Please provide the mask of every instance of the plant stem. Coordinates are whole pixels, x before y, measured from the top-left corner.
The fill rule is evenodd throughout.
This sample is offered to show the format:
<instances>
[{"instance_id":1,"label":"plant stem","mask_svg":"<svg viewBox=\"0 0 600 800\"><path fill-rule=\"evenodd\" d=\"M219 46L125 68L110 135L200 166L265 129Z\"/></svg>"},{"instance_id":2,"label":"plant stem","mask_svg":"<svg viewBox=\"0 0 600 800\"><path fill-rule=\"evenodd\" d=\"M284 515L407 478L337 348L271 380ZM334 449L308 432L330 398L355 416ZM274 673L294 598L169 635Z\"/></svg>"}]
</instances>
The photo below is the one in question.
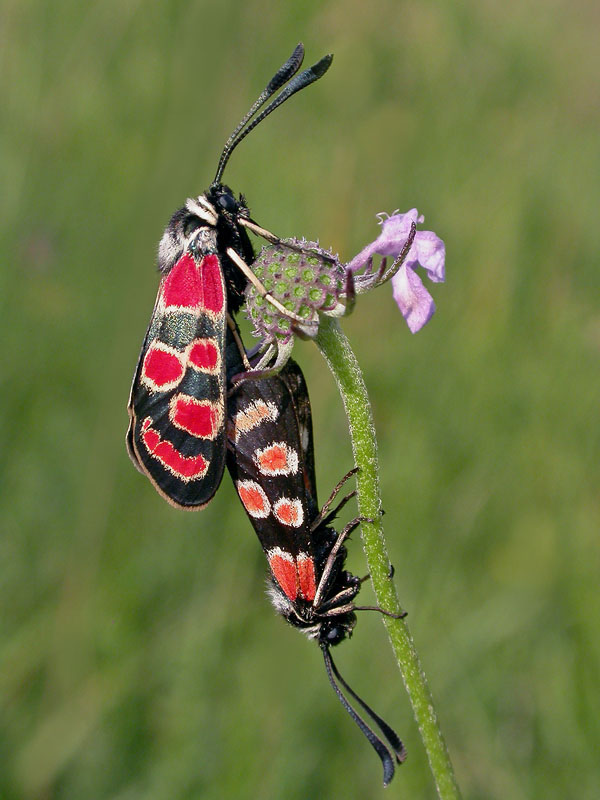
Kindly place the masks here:
<instances>
[{"instance_id":1,"label":"plant stem","mask_svg":"<svg viewBox=\"0 0 600 800\"><path fill-rule=\"evenodd\" d=\"M356 477L359 514L373 521L362 523L362 537L372 582L379 607L398 614L401 610L395 587L390 575L390 564L386 548L381 520L381 502L376 439L370 404L362 373L347 339L336 319L322 317L316 342L335 377L343 400L349 424L355 463L359 470ZM459 800L460 794L446 746L438 723L431 694L411 636L405 621L384 616L384 620L413 709L440 798L444 800Z\"/></svg>"}]
</instances>

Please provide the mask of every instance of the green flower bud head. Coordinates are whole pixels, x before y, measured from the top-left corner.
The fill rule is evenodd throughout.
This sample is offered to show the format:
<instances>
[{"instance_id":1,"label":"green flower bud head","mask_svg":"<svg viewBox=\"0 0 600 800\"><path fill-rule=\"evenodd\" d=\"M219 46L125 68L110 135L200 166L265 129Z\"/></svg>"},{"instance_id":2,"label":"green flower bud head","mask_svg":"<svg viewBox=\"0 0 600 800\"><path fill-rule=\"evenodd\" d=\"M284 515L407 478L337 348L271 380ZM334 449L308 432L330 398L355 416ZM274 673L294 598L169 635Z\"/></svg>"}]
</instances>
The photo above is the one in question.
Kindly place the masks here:
<instances>
[{"instance_id":1,"label":"green flower bud head","mask_svg":"<svg viewBox=\"0 0 600 800\"><path fill-rule=\"evenodd\" d=\"M255 336L265 342L278 342L282 344L290 340L294 331L301 336L314 337L318 330L319 313L338 315L344 308L344 296L346 289L346 268L336 256L320 247L318 243L289 239L277 244L263 247L252 268L256 275L270 276L262 282L271 295L292 314L303 319L303 324L295 320L292 327L292 317L286 317L266 299L262 298L254 286L249 283L246 293L246 314L253 324ZM285 245L291 245L302 248L302 252Z\"/></svg>"}]
</instances>

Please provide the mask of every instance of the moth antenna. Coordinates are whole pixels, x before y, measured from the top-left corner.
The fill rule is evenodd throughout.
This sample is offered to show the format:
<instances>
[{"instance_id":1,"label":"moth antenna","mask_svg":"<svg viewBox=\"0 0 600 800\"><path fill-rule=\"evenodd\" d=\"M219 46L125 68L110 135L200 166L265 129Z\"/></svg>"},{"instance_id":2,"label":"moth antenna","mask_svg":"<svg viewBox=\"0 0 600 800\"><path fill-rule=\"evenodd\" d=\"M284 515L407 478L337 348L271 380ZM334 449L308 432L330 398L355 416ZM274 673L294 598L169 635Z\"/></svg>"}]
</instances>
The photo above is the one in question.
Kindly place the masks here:
<instances>
[{"instance_id":1,"label":"moth antenna","mask_svg":"<svg viewBox=\"0 0 600 800\"><path fill-rule=\"evenodd\" d=\"M388 749L382 741L358 714L350 704L335 680L334 674L347 689L350 689L340 677L327 646L323 643L322 648L326 670L330 683L343 706L376 752L382 762L383 770L383 781L384 787L389 784L394 776L395 770L394 761ZM361 705L373 716L373 712L360 700ZM350 690L353 697L360 699Z\"/></svg>"},{"instance_id":2,"label":"moth antenna","mask_svg":"<svg viewBox=\"0 0 600 800\"><path fill-rule=\"evenodd\" d=\"M227 140L220 158L216 175L213 183L219 182L230 154L234 148L236 138L241 130L262 105L280 88L291 79L301 66L304 56L304 44L299 43L287 61L278 70L249 110L236 127Z\"/></svg>"},{"instance_id":3,"label":"moth antenna","mask_svg":"<svg viewBox=\"0 0 600 800\"><path fill-rule=\"evenodd\" d=\"M255 127L278 107L294 94L322 77L330 66L333 58L333 54L328 54L310 68L304 70L293 78L290 82L270 104L249 124L242 130L243 126L274 91L285 83L289 78L276 80L280 73L284 74L291 70L289 77L294 75L299 66L294 69L290 68L286 69L287 65L292 61L297 50L301 47L303 52L303 47L299 44L292 56L276 74L263 94L268 91L269 87L274 81L278 84L265 98L261 103L256 102L254 111L247 114L243 122L238 125L235 136L231 136L222 153L213 184L219 183L226 165L233 151L237 146Z\"/></svg>"},{"instance_id":4,"label":"moth antenna","mask_svg":"<svg viewBox=\"0 0 600 800\"><path fill-rule=\"evenodd\" d=\"M338 670L330 654L329 657L334 674L338 680L346 690L363 708L376 723L384 735L393 750L397 760L400 764L404 762L406 758L406 750L404 745L394 730L372 709L353 690L346 682L341 675Z\"/></svg>"}]
</instances>

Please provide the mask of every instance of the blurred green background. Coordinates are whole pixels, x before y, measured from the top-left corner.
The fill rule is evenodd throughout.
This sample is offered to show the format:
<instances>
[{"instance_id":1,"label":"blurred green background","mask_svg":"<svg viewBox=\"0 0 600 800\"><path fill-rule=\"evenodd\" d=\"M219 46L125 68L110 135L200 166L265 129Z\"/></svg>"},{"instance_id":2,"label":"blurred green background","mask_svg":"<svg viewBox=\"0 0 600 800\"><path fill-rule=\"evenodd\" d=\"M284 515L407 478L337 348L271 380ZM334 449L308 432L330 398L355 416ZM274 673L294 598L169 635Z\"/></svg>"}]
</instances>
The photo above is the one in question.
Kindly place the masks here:
<instances>
[{"instance_id":1,"label":"blurred green background","mask_svg":"<svg viewBox=\"0 0 600 800\"><path fill-rule=\"evenodd\" d=\"M421 334L410 336L386 286L362 299L344 327L364 368L378 432L388 541L400 596L427 673L465 799L600 797L600 657L598 431L600 193L598 4L593 2L326 0L298 3L113 0L4 0L0 12L0 204L2 383L0 459L0 795L3 799L374 798L381 794L380 764L328 687L319 650L275 616L264 593L265 558L227 478L209 508L192 515L171 509L131 466L124 449L128 387L156 294L155 246L172 211L211 182L224 139L298 40L305 43L309 65L331 50L336 56L327 77L288 103L239 147L227 168L226 182L246 194L256 220L279 234L317 237L348 258L377 234L375 212L416 207L447 244L447 284L432 287L439 311ZM352 640L335 653L344 675L403 736L410 754L386 797L434 798L435 792L407 699L379 618L364 614ZM311 342L294 349L311 386L321 501L352 463L345 420L334 382ZM357 535L348 565L359 574L366 570Z\"/></svg>"}]
</instances>

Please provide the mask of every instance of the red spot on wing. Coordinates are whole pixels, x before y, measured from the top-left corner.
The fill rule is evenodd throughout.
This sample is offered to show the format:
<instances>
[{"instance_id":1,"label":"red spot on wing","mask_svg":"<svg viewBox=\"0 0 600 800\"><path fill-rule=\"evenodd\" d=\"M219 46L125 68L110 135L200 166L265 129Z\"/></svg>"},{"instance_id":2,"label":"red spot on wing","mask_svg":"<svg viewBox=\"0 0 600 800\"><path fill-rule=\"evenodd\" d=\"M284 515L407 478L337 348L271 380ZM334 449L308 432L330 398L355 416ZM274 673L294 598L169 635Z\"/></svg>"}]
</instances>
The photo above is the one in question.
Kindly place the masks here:
<instances>
[{"instance_id":1,"label":"red spot on wing","mask_svg":"<svg viewBox=\"0 0 600 800\"><path fill-rule=\"evenodd\" d=\"M270 512L270 503L263 489L256 483L252 481L240 481L236 484L239 496L248 514L255 518L266 518Z\"/></svg>"},{"instance_id":2,"label":"red spot on wing","mask_svg":"<svg viewBox=\"0 0 600 800\"><path fill-rule=\"evenodd\" d=\"M306 601L310 602L314 599L316 592L315 570L312 558L306 554L300 554L297 559L297 566L300 588L300 592Z\"/></svg>"},{"instance_id":3,"label":"red spot on wing","mask_svg":"<svg viewBox=\"0 0 600 800\"><path fill-rule=\"evenodd\" d=\"M142 425L142 440L148 452L168 470L183 481L187 481L202 478L206 473L210 464L200 455L191 457L183 456L171 443L161 438L159 433L151 427L151 419L147 417Z\"/></svg>"},{"instance_id":4,"label":"red spot on wing","mask_svg":"<svg viewBox=\"0 0 600 800\"><path fill-rule=\"evenodd\" d=\"M222 314L225 307L223 277L218 256L211 254L203 257L198 265L191 253L185 253L176 263L163 281L161 289L162 302L166 308L172 307L197 313L203 311L212 315Z\"/></svg>"},{"instance_id":5,"label":"red spot on wing","mask_svg":"<svg viewBox=\"0 0 600 800\"><path fill-rule=\"evenodd\" d=\"M192 397L187 395L178 394L172 399L169 414L172 423L177 427L188 432L193 436L205 439L215 439L221 427L221 414L220 407L207 401L199 401Z\"/></svg>"},{"instance_id":6,"label":"red spot on wing","mask_svg":"<svg viewBox=\"0 0 600 800\"><path fill-rule=\"evenodd\" d=\"M212 254L204 257L201 263L201 279L203 291L202 303L205 310L216 314L224 312L223 277L219 260L216 255Z\"/></svg>"},{"instance_id":7,"label":"red spot on wing","mask_svg":"<svg viewBox=\"0 0 600 800\"><path fill-rule=\"evenodd\" d=\"M286 595L291 601L295 601L298 595L298 585L296 565L290 556L284 555L279 551L269 555L269 564L273 575Z\"/></svg>"},{"instance_id":8,"label":"red spot on wing","mask_svg":"<svg viewBox=\"0 0 600 800\"><path fill-rule=\"evenodd\" d=\"M184 369L180 359L175 353L167 351L161 347L160 343L153 342L148 350L144 359L142 371L142 380L150 385L151 388L160 391L177 384L183 375Z\"/></svg>"},{"instance_id":9,"label":"red spot on wing","mask_svg":"<svg viewBox=\"0 0 600 800\"><path fill-rule=\"evenodd\" d=\"M196 262L190 254L185 253L176 263L163 281L162 288L162 299L165 307L174 306L195 312L199 309L202 297L202 284Z\"/></svg>"},{"instance_id":10,"label":"red spot on wing","mask_svg":"<svg viewBox=\"0 0 600 800\"><path fill-rule=\"evenodd\" d=\"M220 363L219 350L214 340L210 339L197 339L192 343L189 353L189 359L190 365L202 371L210 372L214 372Z\"/></svg>"}]
</instances>

